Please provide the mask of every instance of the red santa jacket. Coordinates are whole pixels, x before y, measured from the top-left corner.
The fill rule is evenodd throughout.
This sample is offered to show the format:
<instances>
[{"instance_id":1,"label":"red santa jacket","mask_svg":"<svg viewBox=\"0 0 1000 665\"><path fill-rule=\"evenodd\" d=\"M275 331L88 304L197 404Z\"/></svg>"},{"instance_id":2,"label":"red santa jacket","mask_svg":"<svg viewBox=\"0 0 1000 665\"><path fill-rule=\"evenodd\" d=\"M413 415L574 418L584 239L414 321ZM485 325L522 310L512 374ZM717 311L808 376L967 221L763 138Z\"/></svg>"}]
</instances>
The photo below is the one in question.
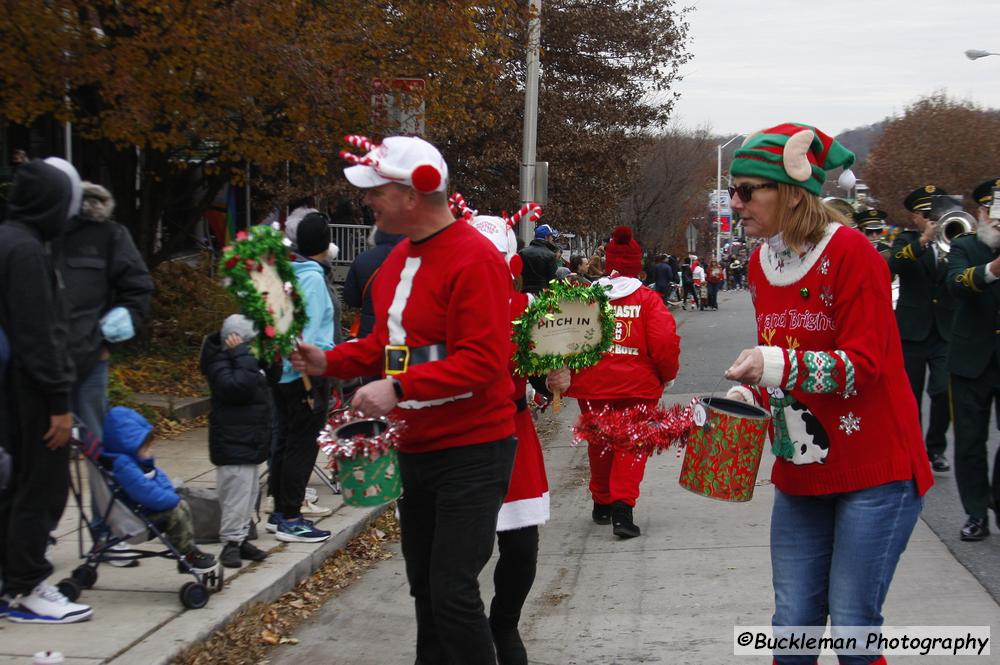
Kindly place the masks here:
<instances>
[{"instance_id":1,"label":"red santa jacket","mask_svg":"<svg viewBox=\"0 0 1000 665\"><path fill-rule=\"evenodd\" d=\"M582 399L659 399L666 385L676 378L679 365L680 339L676 333L675 321L664 304L661 296L645 286L637 279L626 277L603 278L596 283L611 289L609 295L615 315L615 329L612 347L597 364L574 373L567 396Z\"/></svg>"}]
</instances>

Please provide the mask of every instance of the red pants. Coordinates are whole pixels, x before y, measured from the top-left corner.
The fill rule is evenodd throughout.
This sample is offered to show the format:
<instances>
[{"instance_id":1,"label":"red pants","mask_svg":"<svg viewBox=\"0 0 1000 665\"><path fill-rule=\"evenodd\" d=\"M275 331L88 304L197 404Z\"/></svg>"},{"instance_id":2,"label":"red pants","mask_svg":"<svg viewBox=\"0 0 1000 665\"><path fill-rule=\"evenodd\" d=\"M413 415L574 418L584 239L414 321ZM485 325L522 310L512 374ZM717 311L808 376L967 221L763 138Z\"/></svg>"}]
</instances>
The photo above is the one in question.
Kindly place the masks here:
<instances>
[{"instance_id":1,"label":"red pants","mask_svg":"<svg viewBox=\"0 0 1000 665\"><path fill-rule=\"evenodd\" d=\"M608 505L619 501L633 507L640 494L639 486L643 478L648 454L608 450L589 444L588 449L591 477L589 486L593 499L596 503ZM578 400L581 412L600 411L606 407L617 409L623 409L642 404L657 405L658 399L591 400Z\"/></svg>"}]
</instances>

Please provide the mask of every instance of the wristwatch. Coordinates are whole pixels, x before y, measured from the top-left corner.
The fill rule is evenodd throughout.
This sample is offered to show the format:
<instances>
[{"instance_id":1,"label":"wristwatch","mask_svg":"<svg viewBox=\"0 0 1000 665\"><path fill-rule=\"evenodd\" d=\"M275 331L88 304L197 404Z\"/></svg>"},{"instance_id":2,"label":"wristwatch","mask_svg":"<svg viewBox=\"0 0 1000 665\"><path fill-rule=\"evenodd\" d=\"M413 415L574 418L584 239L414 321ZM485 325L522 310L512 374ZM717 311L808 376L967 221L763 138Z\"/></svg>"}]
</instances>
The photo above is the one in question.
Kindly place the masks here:
<instances>
[{"instance_id":1,"label":"wristwatch","mask_svg":"<svg viewBox=\"0 0 1000 665\"><path fill-rule=\"evenodd\" d=\"M401 384L396 378L390 377L391 382L396 396L398 400L402 400L404 395L403 388Z\"/></svg>"}]
</instances>

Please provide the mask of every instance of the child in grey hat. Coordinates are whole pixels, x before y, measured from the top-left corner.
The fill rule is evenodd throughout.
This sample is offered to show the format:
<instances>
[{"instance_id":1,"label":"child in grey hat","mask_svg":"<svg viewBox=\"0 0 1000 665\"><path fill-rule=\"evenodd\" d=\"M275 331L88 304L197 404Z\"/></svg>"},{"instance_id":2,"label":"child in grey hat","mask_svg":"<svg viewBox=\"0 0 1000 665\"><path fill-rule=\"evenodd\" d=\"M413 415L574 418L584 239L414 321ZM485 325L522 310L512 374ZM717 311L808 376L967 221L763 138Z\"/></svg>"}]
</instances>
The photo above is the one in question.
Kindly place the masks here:
<instances>
[{"instance_id":1,"label":"child in grey hat","mask_svg":"<svg viewBox=\"0 0 1000 665\"><path fill-rule=\"evenodd\" d=\"M210 460L217 468L217 484L221 511L220 538L224 545L219 561L225 566L239 568L242 559L261 561L268 555L250 543L247 538L258 495L258 465L267 460L272 436L272 396L265 368L251 353L249 343L256 335L255 324L244 316L235 314L226 318L219 333L210 334L204 340L201 356L201 368L209 383L212 406L209 422L209 444ZM275 365L273 381L280 375L280 365Z\"/></svg>"}]
</instances>

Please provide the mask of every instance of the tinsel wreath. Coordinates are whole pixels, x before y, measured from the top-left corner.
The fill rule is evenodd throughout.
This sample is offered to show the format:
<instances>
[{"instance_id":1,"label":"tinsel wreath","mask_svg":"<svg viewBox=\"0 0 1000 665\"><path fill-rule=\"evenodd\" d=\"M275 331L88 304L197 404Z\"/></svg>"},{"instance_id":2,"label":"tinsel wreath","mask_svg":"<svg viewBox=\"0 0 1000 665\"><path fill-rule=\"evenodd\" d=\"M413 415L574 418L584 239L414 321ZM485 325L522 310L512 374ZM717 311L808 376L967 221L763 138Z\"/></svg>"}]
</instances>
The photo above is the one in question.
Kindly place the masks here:
<instances>
[{"instance_id":1,"label":"tinsel wreath","mask_svg":"<svg viewBox=\"0 0 1000 665\"><path fill-rule=\"evenodd\" d=\"M347 411L341 411L331 416L317 438L317 446L326 454L330 461L328 468L337 469L339 460L356 460L362 458L374 460L383 455L391 449L398 448L400 435L404 426L400 423L386 419L387 429L376 436L357 435L350 438L338 437L337 429L356 420L358 416Z\"/></svg>"},{"instance_id":2,"label":"tinsel wreath","mask_svg":"<svg viewBox=\"0 0 1000 665\"><path fill-rule=\"evenodd\" d=\"M574 442L578 443L584 441L608 451L653 454L659 454L674 445L681 447L686 444L692 424L692 411L690 406L674 405L665 409L659 406L650 406L645 404L623 409L614 409L607 407L599 411L593 411L582 414L574 427Z\"/></svg>"},{"instance_id":3,"label":"tinsel wreath","mask_svg":"<svg viewBox=\"0 0 1000 665\"><path fill-rule=\"evenodd\" d=\"M257 358L275 361L291 353L308 320L303 300L289 256L289 243L276 224L252 226L248 232L238 231L234 244L224 249L220 262L220 271L224 277L224 283L237 300L244 315L253 321L258 332L251 344L251 350ZM273 310L264 297L257 289L251 277L254 271L263 272L265 263L273 267L282 281L285 294L293 302L293 320L288 330L283 333L276 330Z\"/></svg>"},{"instance_id":4,"label":"tinsel wreath","mask_svg":"<svg viewBox=\"0 0 1000 665\"><path fill-rule=\"evenodd\" d=\"M614 335L615 317L605 289L599 285L575 286L562 281L553 280L548 288L537 295L528 306L520 317L513 322L513 340L516 346L514 358L516 372L523 376L540 375L559 368L580 369L597 364L604 353L610 349ZM542 317L553 321L561 310L559 302L576 301L590 304L597 303L601 329L601 341L595 344L584 346L580 352L565 355L555 354L540 355L532 351L535 345L530 334Z\"/></svg>"}]
</instances>

